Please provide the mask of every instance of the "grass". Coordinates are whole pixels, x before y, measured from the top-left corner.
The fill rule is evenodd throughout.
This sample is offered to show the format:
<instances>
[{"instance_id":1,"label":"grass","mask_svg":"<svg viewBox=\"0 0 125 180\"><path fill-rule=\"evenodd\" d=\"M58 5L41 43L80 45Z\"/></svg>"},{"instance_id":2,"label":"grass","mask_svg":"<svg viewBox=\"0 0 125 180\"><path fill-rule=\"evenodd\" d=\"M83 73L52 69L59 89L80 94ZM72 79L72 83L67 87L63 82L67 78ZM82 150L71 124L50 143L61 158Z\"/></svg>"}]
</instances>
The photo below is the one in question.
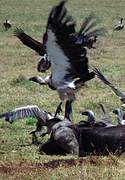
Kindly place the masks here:
<instances>
[{"instance_id":1,"label":"grass","mask_svg":"<svg viewBox=\"0 0 125 180\"><path fill-rule=\"evenodd\" d=\"M30 0L24 0L20 1L16 0L1 0L0 11L0 94L0 113L23 105L37 104L41 109L54 112L59 101L56 91L52 91L47 87L41 87L33 83L29 82L24 78L27 76L32 76L40 74L36 71L36 67L39 57L31 50L22 45L13 34L14 27L19 27L25 30L30 35L39 40L41 40L45 27L50 8L58 2L57 0L49 0L45 1L41 0L34 1ZM31 135L28 134L35 128L35 119L26 119L24 120L20 120L11 125L3 120L0 121L0 179L45 179L49 179L54 180L61 179L85 179L91 180L98 179L111 180L117 179L121 180L125 179L124 155L118 157L114 156L104 157L96 157L90 156L82 158L79 158L71 156L64 157L60 156L48 156L39 154L37 146L31 146ZM90 65L94 65L100 68L114 84L118 86L121 90L125 90L125 73L124 69L125 65L125 30L118 32L113 32L113 26L120 17L125 17L125 2L120 0L97 0L83 0L73 0L67 2L67 7L69 11L73 16L77 22L78 30L83 20L92 10L100 21L100 25L106 27L108 33L97 44L97 49L87 52L90 60ZM87 87L83 88L77 95L77 100L74 104L74 122L84 118L79 113L80 110L91 109L95 111L98 118L101 117L101 113L98 104L103 102L109 109L111 115L115 121L113 114L111 113L113 109L121 105L117 97L113 94L111 90L102 84L97 78L87 83ZM6 18L11 20L13 24L12 29L5 31L2 25L3 22ZM46 76L49 72L42 75Z\"/></svg>"}]
</instances>

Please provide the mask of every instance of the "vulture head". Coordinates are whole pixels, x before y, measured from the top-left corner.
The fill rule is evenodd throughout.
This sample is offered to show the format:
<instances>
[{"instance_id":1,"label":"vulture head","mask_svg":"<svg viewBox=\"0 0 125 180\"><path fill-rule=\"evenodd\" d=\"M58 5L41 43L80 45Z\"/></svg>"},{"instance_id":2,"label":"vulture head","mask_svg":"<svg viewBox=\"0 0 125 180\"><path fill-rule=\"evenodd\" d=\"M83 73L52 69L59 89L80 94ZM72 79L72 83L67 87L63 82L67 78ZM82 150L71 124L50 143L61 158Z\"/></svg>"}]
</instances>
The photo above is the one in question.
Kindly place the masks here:
<instances>
[{"instance_id":1,"label":"vulture head","mask_svg":"<svg viewBox=\"0 0 125 180\"><path fill-rule=\"evenodd\" d=\"M113 109L113 113L117 115L118 124L121 125L125 125L125 114L123 110L119 108L118 108L114 110Z\"/></svg>"},{"instance_id":2,"label":"vulture head","mask_svg":"<svg viewBox=\"0 0 125 180\"><path fill-rule=\"evenodd\" d=\"M46 53L43 57L42 55L37 65L37 68L38 72L44 72L50 68L51 64L47 57L47 55Z\"/></svg>"}]
</instances>

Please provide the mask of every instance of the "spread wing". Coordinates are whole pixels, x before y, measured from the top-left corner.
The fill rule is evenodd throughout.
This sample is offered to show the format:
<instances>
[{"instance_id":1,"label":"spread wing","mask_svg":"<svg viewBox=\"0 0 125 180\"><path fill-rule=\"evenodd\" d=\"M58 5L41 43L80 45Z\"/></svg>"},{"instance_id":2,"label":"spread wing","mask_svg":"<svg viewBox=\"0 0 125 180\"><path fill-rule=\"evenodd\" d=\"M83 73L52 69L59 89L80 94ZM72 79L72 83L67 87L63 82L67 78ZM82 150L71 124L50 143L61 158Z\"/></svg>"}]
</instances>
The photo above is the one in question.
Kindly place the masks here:
<instances>
[{"instance_id":1,"label":"spread wing","mask_svg":"<svg viewBox=\"0 0 125 180\"><path fill-rule=\"evenodd\" d=\"M90 48L88 49L94 48L93 45L95 43L96 43L98 35L99 36L101 36L105 34L106 32L107 31L103 28L101 28L97 27L98 23L98 22L94 14L92 13L87 17L86 17L82 24L82 25L78 33L75 34L74 37L76 41L76 43L83 45L85 47Z\"/></svg>"},{"instance_id":2,"label":"spread wing","mask_svg":"<svg viewBox=\"0 0 125 180\"><path fill-rule=\"evenodd\" d=\"M0 118L5 118L5 120L11 122L9 123L13 123L13 122L18 119L22 119L28 117L34 117L38 119L41 119L44 123L48 118L49 120L49 114L47 112L43 111L40 110L38 106L34 105L28 105L30 106L19 107L21 108L16 108L13 110L8 112L2 113L0 114Z\"/></svg>"},{"instance_id":3,"label":"spread wing","mask_svg":"<svg viewBox=\"0 0 125 180\"><path fill-rule=\"evenodd\" d=\"M90 16L86 19L78 33L75 30L75 23L73 19L69 14L68 16L67 10L65 7L65 2L67 1L61 1L58 5L54 7L50 13L48 20L47 27L48 40L47 41L47 52L50 57L52 64L52 74L58 74L58 76L62 77L71 79L77 77L83 79L85 82L88 77L88 79L92 79L94 77L94 73L89 73L88 64L87 51L84 46L87 46L88 40L89 42L92 37L95 42L96 40L95 36L98 36L101 31L101 29L97 29L90 33L86 33L96 24L94 22L90 23L91 20L92 20L92 16ZM91 24L87 27L88 23L89 23Z\"/></svg>"},{"instance_id":4,"label":"spread wing","mask_svg":"<svg viewBox=\"0 0 125 180\"><path fill-rule=\"evenodd\" d=\"M122 92L111 83L102 73L99 69L95 68L93 68L93 70L97 76L102 82L110 87L113 91L120 99L122 101L124 98L125 100L125 94Z\"/></svg>"},{"instance_id":5,"label":"spread wing","mask_svg":"<svg viewBox=\"0 0 125 180\"><path fill-rule=\"evenodd\" d=\"M46 53L45 50L45 49L42 43L34 39L25 33L22 29L16 28L14 32L14 34L23 44L37 52L38 54L42 56Z\"/></svg>"}]
</instances>

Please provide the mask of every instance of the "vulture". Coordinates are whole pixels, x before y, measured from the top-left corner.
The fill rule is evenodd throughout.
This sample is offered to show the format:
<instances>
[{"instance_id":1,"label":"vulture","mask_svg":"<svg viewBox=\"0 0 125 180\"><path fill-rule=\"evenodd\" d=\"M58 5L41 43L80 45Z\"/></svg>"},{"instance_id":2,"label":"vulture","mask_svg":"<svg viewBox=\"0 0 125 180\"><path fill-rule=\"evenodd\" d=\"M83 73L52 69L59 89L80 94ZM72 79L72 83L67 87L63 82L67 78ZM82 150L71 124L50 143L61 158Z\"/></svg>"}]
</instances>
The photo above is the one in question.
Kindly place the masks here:
<instances>
[{"instance_id":1,"label":"vulture","mask_svg":"<svg viewBox=\"0 0 125 180\"><path fill-rule=\"evenodd\" d=\"M111 123L110 119L104 118L98 119L98 121L96 121L96 118L94 112L90 110L84 112L82 112L82 115L84 115L88 117L87 122L91 125L87 127L108 127L115 126Z\"/></svg>"},{"instance_id":2,"label":"vulture","mask_svg":"<svg viewBox=\"0 0 125 180\"><path fill-rule=\"evenodd\" d=\"M21 119L29 117L34 117L38 118L45 119L45 116L47 119L46 114L46 112L40 110L38 106L34 105L27 105L29 106L25 106L13 109L14 110L3 113L0 114L0 118L6 118L4 119L10 123L11 123L15 122L17 119Z\"/></svg>"},{"instance_id":3,"label":"vulture","mask_svg":"<svg viewBox=\"0 0 125 180\"><path fill-rule=\"evenodd\" d=\"M101 110L103 113L103 117L100 119L103 120L112 125L113 125L111 122L112 120L110 115L109 112L106 107L103 103L99 103L99 105L101 109Z\"/></svg>"},{"instance_id":4,"label":"vulture","mask_svg":"<svg viewBox=\"0 0 125 180\"><path fill-rule=\"evenodd\" d=\"M72 120L72 108L71 104L75 99L75 95L76 91L83 86L85 82L90 80L95 77L95 73L89 70L89 67L87 53L87 49L85 48L91 49L96 41L99 35L103 35L105 31L104 28L96 28L96 24L95 17L91 14L84 20L80 29L78 32L74 29L76 25L71 15L69 15L65 6L66 1L61 1L60 3L53 7L49 15L45 32L43 36L43 42L40 47L45 49L45 53L50 62L51 68L51 74L49 78L45 82L45 84L48 84L51 89L55 89L57 92L61 101L61 102L57 108L57 111L60 111L61 104L66 100L66 106L70 106L67 113L65 107L65 114L67 119ZM34 41L28 37L29 43L25 44L26 45L33 49L29 44ZM17 36L24 44L25 38L21 39L22 35L21 37Z\"/></svg>"},{"instance_id":5,"label":"vulture","mask_svg":"<svg viewBox=\"0 0 125 180\"><path fill-rule=\"evenodd\" d=\"M79 147L78 142L75 136L74 132L71 127L72 123L72 122L67 119L63 119L65 118L60 116L56 117L53 117L55 116L50 113L45 111L40 110L38 106L34 105L30 105L28 106L20 107L8 112L2 113L0 114L0 118L5 118L5 120L11 123L15 122L16 120L21 119L28 117L33 117L37 118L38 121L36 125L36 130L31 132L30 134L32 134L32 142L33 144L37 144L39 143L37 137L37 135L42 136L42 137L47 134L49 134L52 136L49 138L53 139L54 143L55 141L57 145L58 146L63 149L64 152L64 149L66 153L78 154ZM47 128L47 132L44 133L43 130L43 126L46 126ZM45 147L45 145L40 148L42 149L46 148ZM48 145L48 142L47 143Z\"/></svg>"},{"instance_id":6,"label":"vulture","mask_svg":"<svg viewBox=\"0 0 125 180\"><path fill-rule=\"evenodd\" d=\"M112 89L112 90L119 98L122 103L125 103L125 93L122 92L109 81L99 69L95 68L93 68L93 70L94 72L101 81Z\"/></svg>"},{"instance_id":7,"label":"vulture","mask_svg":"<svg viewBox=\"0 0 125 180\"><path fill-rule=\"evenodd\" d=\"M0 118L5 118L5 120L12 124L14 122L18 120L19 119L23 119L29 117L33 117L37 119L36 128L36 130L31 132L30 134L32 134L32 142L33 144L37 144L38 140L37 139L37 134L39 134L39 136L43 136L47 134L49 132L45 132L45 130L43 126L46 126L47 121L48 121L54 117L55 116L50 113L39 109L41 108L37 107L39 106L33 105L27 105L29 106L25 106L17 108L16 108L10 111L2 113L0 113ZM49 131L48 129L47 131Z\"/></svg>"},{"instance_id":8,"label":"vulture","mask_svg":"<svg viewBox=\"0 0 125 180\"><path fill-rule=\"evenodd\" d=\"M12 25L9 20L6 19L4 23L3 21L3 25L5 28L5 30L7 30L12 27Z\"/></svg>"},{"instance_id":9,"label":"vulture","mask_svg":"<svg viewBox=\"0 0 125 180\"><path fill-rule=\"evenodd\" d=\"M94 126L96 120L94 112L92 110L88 110L81 113L81 114L88 117L87 120L88 121L83 121L87 126L88 123L88 127ZM79 125L81 124L82 127L82 121L81 122L80 120ZM87 123L85 123L85 122L86 122Z\"/></svg>"},{"instance_id":10,"label":"vulture","mask_svg":"<svg viewBox=\"0 0 125 180\"><path fill-rule=\"evenodd\" d=\"M122 17L116 26L115 24L114 30L117 31L119 31L123 29L124 28L123 19Z\"/></svg>"},{"instance_id":11,"label":"vulture","mask_svg":"<svg viewBox=\"0 0 125 180\"><path fill-rule=\"evenodd\" d=\"M46 135L46 134L50 134L51 130L52 130L52 126L56 124L57 123L62 121L61 126L64 126L71 125L71 122L67 119L64 118L64 116L60 116L56 114L56 115L46 111L40 109L38 106L34 105L27 105L29 106L25 106L17 108L16 108L10 111L2 113L0 113L0 118L5 118L5 120L12 124L14 122L18 120L19 119L23 119L29 117L33 117L37 119L36 128L35 130L30 133L31 135L32 133L32 144L38 144L38 136L42 136L42 137ZM47 130L45 131L44 127L47 127Z\"/></svg>"},{"instance_id":12,"label":"vulture","mask_svg":"<svg viewBox=\"0 0 125 180\"><path fill-rule=\"evenodd\" d=\"M114 110L113 109L113 113L117 115L117 120L119 125L125 125L125 114L122 109L118 108Z\"/></svg>"}]
</instances>

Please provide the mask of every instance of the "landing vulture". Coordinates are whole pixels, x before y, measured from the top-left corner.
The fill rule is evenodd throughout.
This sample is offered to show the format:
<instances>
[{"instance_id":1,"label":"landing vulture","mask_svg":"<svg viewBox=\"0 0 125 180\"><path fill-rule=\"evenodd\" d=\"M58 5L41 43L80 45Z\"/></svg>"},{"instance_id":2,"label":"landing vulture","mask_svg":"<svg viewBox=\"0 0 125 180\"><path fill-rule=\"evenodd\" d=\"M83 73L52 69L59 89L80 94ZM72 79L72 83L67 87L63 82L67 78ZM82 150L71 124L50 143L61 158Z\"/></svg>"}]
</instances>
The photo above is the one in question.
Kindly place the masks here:
<instances>
[{"instance_id":1,"label":"landing vulture","mask_svg":"<svg viewBox=\"0 0 125 180\"><path fill-rule=\"evenodd\" d=\"M68 103L72 103L72 102L75 98L75 93L80 87L84 85L85 82L90 80L94 78L95 74L94 72L90 72L88 62L87 51L85 47L92 48L94 43L96 42L96 38L98 35L102 35L104 33L104 29L102 29L102 28L91 31L90 30L95 27L95 23L93 19L93 16L91 15L87 18L86 18L78 32L75 31L75 23L73 19L70 15L69 16L67 10L65 7L65 2L67 1L61 1L58 5L53 7L48 18L48 20L45 34L44 35L44 39L46 39L46 41L44 41L44 45L46 48L47 54L51 62L51 73L50 82L49 82L52 86L56 88L57 91L62 102L66 99ZM72 117L68 117L69 120Z\"/></svg>"},{"instance_id":2,"label":"landing vulture","mask_svg":"<svg viewBox=\"0 0 125 180\"><path fill-rule=\"evenodd\" d=\"M90 80L94 78L95 73L89 70L88 60L87 53L87 48L91 49L96 41L98 36L104 34L104 28L96 28L97 22L96 24L95 18L92 14L87 17L84 21L78 33L75 29L76 24L71 16L69 15L65 6L66 1L61 1L59 4L53 7L49 15L47 23L46 30L43 37L43 44L41 45L44 50L45 47L45 53L50 61L51 67L51 74L46 84L53 88L51 89L56 89L58 93L61 100L61 103L67 100L68 106L74 101L75 97L75 92L84 85L85 82ZM31 40L33 39L28 38L29 42L35 42ZM25 44L33 49L36 49L27 44L29 43ZM71 115L69 117L65 117L71 120ZM65 111L65 114L72 114ZM72 108L68 108L71 113ZM21 38L21 35L20 40L24 43Z\"/></svg>"}]
</instances>

